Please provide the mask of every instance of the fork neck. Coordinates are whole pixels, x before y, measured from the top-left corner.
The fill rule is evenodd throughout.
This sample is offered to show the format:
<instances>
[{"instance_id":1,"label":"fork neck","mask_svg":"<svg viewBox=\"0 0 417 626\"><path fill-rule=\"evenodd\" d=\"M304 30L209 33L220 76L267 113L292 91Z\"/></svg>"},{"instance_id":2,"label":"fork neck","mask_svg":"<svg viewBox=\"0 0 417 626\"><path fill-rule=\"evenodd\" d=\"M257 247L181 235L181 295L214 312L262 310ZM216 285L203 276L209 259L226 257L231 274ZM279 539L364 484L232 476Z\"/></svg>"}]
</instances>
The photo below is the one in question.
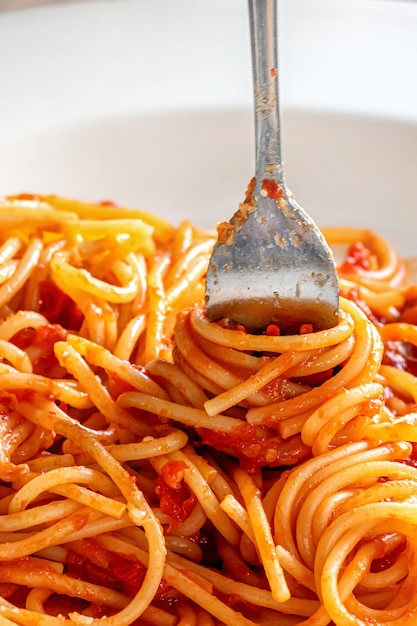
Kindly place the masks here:
<instances>
[{"instance_id":1,"label":"fork neck","mask_svg":"<svg viewBox=\"0 0 417 626\"><path fill-rule=\"evenodd\" d=\"M263 178L272 178L282 185L284 184L282 165L280 127L278 72L277 18L277 0L249 0L249 12L252 58L254 101L255 139L256 155L256 177L258 186Z\"/></svg>"}]
</instances>

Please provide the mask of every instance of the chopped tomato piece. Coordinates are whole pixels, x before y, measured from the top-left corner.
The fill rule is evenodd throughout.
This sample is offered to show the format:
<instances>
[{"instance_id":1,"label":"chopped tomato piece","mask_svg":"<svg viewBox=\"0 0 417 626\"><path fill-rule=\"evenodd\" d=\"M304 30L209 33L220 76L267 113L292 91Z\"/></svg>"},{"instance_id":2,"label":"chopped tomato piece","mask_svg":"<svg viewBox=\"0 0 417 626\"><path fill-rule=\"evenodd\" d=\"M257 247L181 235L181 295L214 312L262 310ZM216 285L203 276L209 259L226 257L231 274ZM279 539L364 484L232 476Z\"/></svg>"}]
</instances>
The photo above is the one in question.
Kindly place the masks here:
<instances>
[{"instance_id":1,"label":"chopped tomato piece","mask_svg":"<svg viewBox=\"0 0 417 626\"><path fill-rule=\"evenodd\" d=\"M184 475L184 470L188 467L186 463L182 461L169 461L162 467L161 474L166 484L172 489L180 489L181 485Z\"/></svg>"},{"instance_id":2,"label":"chopped tomato piece","mask_svg":"<svg viewBox=\"0 0 417 626\"><path fill-rule=\"evenodd\" d=\"M182 480L184 470L187 466L184 462L170 461L162 468L161 474L155 481L156 485L155 492L159 499L162 512L171 517L176 523L181 522L188 518L197 503L197 499Z\"/></svg>"}]
</instances>

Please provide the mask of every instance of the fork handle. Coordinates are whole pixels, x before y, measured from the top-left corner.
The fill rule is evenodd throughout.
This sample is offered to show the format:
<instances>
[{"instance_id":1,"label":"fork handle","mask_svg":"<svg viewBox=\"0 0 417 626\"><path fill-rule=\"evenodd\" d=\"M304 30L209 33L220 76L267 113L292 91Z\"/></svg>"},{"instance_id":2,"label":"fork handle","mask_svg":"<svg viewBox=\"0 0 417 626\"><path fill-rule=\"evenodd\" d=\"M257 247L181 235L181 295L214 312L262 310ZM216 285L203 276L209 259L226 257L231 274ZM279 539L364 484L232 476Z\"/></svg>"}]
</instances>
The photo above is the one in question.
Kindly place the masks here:
<instances>
[{"instance_id":1,"label":"fork handle","mask_svg":"<svg viewBox=\"0 0 417 626\"><path fill-rule=\"evenodd\" d=\"M258 185L268 171L268 178L273 178L284 187L281 151L281 131L279 107L278 68L277 23L277 0L248 0L249 4L250 33L251 41L253 81L255 120L256 176Z\"/></svg>"}]
</instances>

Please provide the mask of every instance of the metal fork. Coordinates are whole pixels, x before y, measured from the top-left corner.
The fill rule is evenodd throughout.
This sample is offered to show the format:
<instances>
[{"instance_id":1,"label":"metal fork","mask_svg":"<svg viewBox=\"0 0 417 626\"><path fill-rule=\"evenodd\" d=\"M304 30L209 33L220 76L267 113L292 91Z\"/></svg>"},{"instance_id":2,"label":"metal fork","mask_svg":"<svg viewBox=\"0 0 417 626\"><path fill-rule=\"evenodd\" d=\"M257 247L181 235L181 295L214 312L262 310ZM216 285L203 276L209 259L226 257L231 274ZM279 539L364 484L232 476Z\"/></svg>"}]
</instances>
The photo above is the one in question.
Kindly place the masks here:
<instances>
[{"instance_id":1,"label":"metal fork","mask_svg":"<svg viewBox=\"0 0 417 626\"><path fill-rule=\"evenodd\" d=\"M281 152L277 49L277 0L249 0L249 6L253 75L256 158L256 173L248 188L246 198L229 222L223 222L218 225L218 237L209 264L206 283L206 306L208 319L212 321L226 318L243 325L251 332L260 331L272 323L277 324L283 332L298 332L302 323L311 323L314 330L326 329L336 325L338 318L338 281L332 253L319 229L308 215L297 204L285 184Z\"/></svg>"}]
</instances>

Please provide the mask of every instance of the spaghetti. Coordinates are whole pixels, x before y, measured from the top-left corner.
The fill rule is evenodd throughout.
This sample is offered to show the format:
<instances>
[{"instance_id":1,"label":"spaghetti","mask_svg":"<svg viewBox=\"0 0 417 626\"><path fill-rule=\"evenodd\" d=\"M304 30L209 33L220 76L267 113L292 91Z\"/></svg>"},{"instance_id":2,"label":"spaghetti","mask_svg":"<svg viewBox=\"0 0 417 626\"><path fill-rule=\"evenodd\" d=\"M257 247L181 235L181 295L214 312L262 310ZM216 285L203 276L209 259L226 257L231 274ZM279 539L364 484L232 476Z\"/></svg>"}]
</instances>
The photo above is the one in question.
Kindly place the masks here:
<instances>
[{"instance_id":1,"label":"spaghetti","mask_svg":"<svg viewBox=\"0 0 417 626\"><path fill-rule=\"evenodd\" d=\"M338 266L341 304L338 326L316 333L306 320L298 335L282 335L275 325L254 336L229 321L208 323L203 305L205 272L216 234L183 222L177 228L155 215L106 203L90 204L52 196L21 195L0 200L0 625L185 626L240 626L413 625L417 619L417 288L410 282L407 265L387 242L372 231L346 228L323 230L331 247L344 250Z\"/></svg>"}]
</instances>

